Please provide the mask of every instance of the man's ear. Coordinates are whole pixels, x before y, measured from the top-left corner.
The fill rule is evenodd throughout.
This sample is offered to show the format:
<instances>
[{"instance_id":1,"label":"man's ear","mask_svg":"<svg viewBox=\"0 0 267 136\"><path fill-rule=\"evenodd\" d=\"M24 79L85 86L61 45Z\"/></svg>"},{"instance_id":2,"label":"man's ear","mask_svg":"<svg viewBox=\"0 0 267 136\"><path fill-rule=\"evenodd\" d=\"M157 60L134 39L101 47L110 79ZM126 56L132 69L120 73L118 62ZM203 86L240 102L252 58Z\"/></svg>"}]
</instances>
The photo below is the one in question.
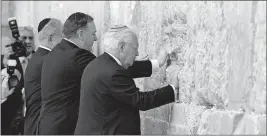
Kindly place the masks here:
<instances>
[{"instance_id":1,"label":"man's ear","mask_svg":"<svg viewBox=\"0 0 267 136\"><path fill-rule=\"evenodd\" d=\"M48 43L52 44L53 42L52 37L54 36L50 35L48 37Z\"/></svg>"},{"instance_id":2,"label":"man's ear","mask_svg":"<svg viewBox=\"0 0 267 136\"><path fill-rule=\"evenodd\" d=\"M77 32L77 36L81 39L83 39L83 30L79 29Z\"/></svg>"},{"instance_id":3,"label":"man's ear","mask_svg":"<svg viewBox=\"0 0 267 136\"><path fill-rule=\"evenodd\" d=\"M122 40L118 43L119 49L119 51L122 52L124 50L125 46L125 42Z\"/></svg>"}]
</instances>

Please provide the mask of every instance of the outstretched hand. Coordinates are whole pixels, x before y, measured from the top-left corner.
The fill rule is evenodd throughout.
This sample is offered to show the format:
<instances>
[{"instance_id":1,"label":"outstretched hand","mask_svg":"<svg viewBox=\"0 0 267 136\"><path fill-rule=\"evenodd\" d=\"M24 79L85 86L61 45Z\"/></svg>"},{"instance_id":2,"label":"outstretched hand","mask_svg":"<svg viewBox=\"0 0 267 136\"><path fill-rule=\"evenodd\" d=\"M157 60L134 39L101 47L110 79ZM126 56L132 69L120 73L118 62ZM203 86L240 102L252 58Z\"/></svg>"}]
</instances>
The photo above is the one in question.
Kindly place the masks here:
<instances>
[{"instance_id":1,"label":"outstretched hand","mask_svg":"<svg viewBox=\"0 0 267 136\"><path fill-rule=\"evenodd\" d=\"M168 55L168 54L165 48L162 48L160 51L157 59L159 63L159 66L162 67L165 63L167 59Z\"/></svg>"}]
</instances>

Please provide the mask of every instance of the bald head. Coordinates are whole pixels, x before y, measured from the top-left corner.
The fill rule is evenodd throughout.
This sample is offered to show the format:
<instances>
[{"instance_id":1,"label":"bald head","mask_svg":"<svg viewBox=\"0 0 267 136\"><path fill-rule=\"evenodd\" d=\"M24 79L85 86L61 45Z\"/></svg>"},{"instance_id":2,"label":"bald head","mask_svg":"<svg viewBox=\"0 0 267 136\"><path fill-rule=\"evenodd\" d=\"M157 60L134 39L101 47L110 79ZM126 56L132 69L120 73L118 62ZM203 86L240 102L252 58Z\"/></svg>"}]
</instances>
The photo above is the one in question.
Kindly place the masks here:
<instances>
[{"instance_id":1,"label":"bald head","mask_svg":"<svg viewBox=\"0 0 267 136\"><path fill-rule=\"evenodd\" d=\"M61 21L57 19L53 18L46 18L39 23L38 30L39 31L38 36L40 43L43 46L45 46L51 49L62 40L62 33L63 25Z\"/></svg>"}]
</instances>

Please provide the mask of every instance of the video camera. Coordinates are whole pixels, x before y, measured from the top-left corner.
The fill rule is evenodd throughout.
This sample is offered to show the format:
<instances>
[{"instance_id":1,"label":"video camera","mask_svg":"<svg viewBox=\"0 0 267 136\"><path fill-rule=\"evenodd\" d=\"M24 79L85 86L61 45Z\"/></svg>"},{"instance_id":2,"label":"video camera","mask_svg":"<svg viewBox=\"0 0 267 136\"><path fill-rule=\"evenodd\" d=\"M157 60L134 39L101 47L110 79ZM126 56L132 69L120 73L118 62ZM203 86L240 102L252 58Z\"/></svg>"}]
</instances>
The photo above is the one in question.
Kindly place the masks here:
<instances>
[{"instance_id":1,"label":"video camera","mask_svg":"<svg viewBox=\"0 0 267 136\"><path fill-rule=\"evenodd\" d=\"M14 39L15 37L15 42L9 45L6 47L11 46L14 53L10 55L8 60L7 63L7 72L10 76L9 80L8 81L9 88L11 88L19 86L19 80L17 76L15 75L13 75L16 68L18 64L16 63L20 63L19 58L23 56L26 57L26 43L19 39L20 36L16 19L15 17L8 19L10 30L11 28L12 35ZM23 73L24 72L20 73L23 74Z\"/></svg>"}]
</instances>

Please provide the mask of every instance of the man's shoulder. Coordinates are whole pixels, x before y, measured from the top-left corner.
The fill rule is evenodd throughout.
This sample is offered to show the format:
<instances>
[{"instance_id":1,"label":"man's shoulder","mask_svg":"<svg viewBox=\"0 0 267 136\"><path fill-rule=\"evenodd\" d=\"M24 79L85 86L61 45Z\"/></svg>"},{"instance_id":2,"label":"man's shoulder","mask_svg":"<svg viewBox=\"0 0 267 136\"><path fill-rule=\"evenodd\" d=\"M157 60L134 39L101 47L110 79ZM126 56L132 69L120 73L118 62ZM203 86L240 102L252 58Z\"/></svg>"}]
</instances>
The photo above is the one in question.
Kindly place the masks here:
<instances>
[{"instance_id":1,"label":"man's shoulder","mask_svg":"<svg viewBox=\"0 0 267 136\"><path fill-rule=\"evenodd\" d=\"M115 71L120 71L124 73L128 71L127 70L121 66L114 60L111 57L104 53L105 54L103 54L99 56L90 63L89 65L94 65L94 66L99 68L99 70L101 69L106 72L103 73L107 73L105 74L109 73L109 75L113 75L113 74L117 72Z\"/></svg>"},{"instance_id":2,"label":"man's shoulder","mask_svg":"<svg viewBox=\"0 0 267 136\"><path fill-rule=\"evenodd\" d=\"M87 50L79 48L76 48L72 50L75 55L75 56L79 56L92 57L96 58L96 56L94 54Z\"/></svg>"}]
</instances>

